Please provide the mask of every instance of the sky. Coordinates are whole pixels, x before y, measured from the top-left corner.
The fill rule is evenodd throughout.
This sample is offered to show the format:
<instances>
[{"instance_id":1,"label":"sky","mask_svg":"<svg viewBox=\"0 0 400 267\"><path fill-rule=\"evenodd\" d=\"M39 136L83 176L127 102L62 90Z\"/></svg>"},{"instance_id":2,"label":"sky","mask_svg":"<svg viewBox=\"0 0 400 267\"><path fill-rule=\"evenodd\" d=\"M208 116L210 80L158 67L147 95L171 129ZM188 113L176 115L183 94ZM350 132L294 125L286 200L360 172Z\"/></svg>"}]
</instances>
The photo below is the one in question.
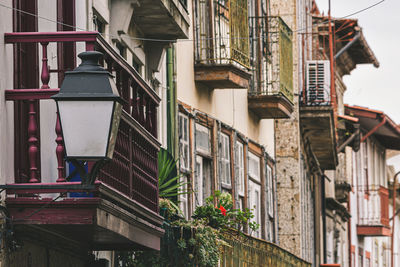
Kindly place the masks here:
<instances>
[{"instance_id":1,"label":"sky","mask_svg":"<svg viewBox=\"0 0 400 267\"><path fill-rule=\"evenodd\" d=\"M346 104L363 106L382 111L390 117L395 123L400 124L400 34L400 0L385 0L380 4L351 17L358 19L358 24L362 27L364 36L379 62L381 67L376 68L372 65L360 65L348 75L343 78L347 88L344 98ZM331 15L334 17L343 17L363 9L381 1L382 0L331 0ZM321 12L328 13L328 6L329 0L316 0L318 6ZM393 164L398 171L400 171L400 155L388 161Z\"/></svg>"}]
</instances>

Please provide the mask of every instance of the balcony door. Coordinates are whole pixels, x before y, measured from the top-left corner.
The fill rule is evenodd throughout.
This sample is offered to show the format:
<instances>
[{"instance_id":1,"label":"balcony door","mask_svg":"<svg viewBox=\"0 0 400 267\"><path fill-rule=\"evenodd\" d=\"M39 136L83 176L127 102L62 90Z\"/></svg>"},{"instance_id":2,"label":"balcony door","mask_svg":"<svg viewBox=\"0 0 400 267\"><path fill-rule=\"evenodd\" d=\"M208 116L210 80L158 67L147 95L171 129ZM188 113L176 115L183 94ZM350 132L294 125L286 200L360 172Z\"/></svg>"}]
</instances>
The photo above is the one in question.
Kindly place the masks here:
<instances>
[{"instance_id":1,"label":"balcony door","mask_svg":"<svg viewBox=\"0 0 400 267\"><path fill-rule=\"evenodd\" d=\"M14 104L14 129L15 137L14 154L15 182L27 182L29 179L29 173L30 169L28 155L28 150L29 146L28 139L28 127L29 105L26 101L16 101ZM38 52L38 45L33 43L22 43L14 45L14 89L35 89L39 88L39 75ZM13 32L35 32L38 30L37 7L37 0L13 0ZM40 108L36 100L33 104L37 116ZM37 153L36 164L40 167L40 153ZM38 132L41 127L37 125ZM40 178L40 172L36 175Z\"/></svg>"}]
</instances>

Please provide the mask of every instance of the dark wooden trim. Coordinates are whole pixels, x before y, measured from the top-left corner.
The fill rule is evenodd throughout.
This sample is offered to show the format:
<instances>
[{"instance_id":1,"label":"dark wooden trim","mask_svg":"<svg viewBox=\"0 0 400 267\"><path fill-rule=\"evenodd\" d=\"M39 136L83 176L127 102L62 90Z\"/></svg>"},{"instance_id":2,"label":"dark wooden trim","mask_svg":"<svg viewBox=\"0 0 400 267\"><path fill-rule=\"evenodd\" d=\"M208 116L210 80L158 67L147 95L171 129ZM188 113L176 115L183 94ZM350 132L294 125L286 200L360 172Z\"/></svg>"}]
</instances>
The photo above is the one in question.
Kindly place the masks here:
<instances>
[{"instance_id":1,"label":"dark wooden trim","mask_svg":"<svg viewBox=\"0 0 400 267\"><path fill-rule=\"evenodd\" d=\"M24 100L28 100L33 99L33 100L46 99L50 99L53 95L58 93L59 92L59 88L54 88L56 89L23 89L5 90L5 100L10 101Z\"/></svg>"},{"instance_id":2,"label":"dark wooden trim","mask_svg":"<svg viewBox=\"0 0 400 267\"><path fill-rule=\"evenodd\" d=\"M82 31L65 31L61 32L22 32L4 33L4 40L6 44L17 43L29 43L52 42L95 42L100 34L96 32Z\"/></svg>"},{"instance_id":3,"label":"dark wooden trim","mask_svg":"<svg viewBox=\"0 0 400 267\"><path fill-rule=\"evenodd\" d=\"M251 140L249 140L248 147L250 152L251 152L257 156L261 158L262 156L263 158L263 154L262 147L258 144Z\"/></svg>"}]
</instances>

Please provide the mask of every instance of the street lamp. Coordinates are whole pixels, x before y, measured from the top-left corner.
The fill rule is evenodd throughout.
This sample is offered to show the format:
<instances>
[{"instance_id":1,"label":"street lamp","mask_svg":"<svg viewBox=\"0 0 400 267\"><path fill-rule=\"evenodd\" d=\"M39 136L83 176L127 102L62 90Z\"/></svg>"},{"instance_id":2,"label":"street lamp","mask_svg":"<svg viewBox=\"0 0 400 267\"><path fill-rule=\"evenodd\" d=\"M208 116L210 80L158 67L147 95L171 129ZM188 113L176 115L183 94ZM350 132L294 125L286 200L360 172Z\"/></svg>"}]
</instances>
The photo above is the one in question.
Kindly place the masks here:
<instances>
[{"instance_id":1,"label":"street lamp","mask_svg":"<svg viewBox=\"0 0 400 267\"><path fill-rule=\"evenodd\" d=\"M117 88L113 80L113 76L98 64L99 60L103 57L102 53L94 51L80 53L78 56L82 61L81 65L72 71L65 72L65 77L60 89L59 93L51 97L56 101L57 109L59 114L66 154L66 160L70 161L76 167L82 178L82 183L91 184L94 182L97 173L104 163L112 159L122 110L122 100L119 95ZM81 161L96 161L90 173L86 173Z\"/></svg>"}]
</instances>

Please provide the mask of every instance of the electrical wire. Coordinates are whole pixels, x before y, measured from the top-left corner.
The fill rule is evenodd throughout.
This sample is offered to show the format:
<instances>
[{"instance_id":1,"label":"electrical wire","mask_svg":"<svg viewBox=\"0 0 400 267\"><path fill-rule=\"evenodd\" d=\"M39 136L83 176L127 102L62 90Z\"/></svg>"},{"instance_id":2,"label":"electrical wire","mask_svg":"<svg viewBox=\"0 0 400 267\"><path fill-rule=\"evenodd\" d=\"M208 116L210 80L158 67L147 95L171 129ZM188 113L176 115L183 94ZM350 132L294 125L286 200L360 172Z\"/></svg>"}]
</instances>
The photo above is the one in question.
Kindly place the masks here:
<instances>
[{"instance_id":1,"label":"electrical wire","mask_svg":"<svg viewBox=\"0 0 400 267\"><path fill-rule=\"evenodd\" d=\"M77 30L84 31L88 31L88 29L83 28L71 25L54 20L41 16L16 8L5 5L0 3L0 6L8 9L23 13L24 14L36 17L44 20L50 22L69 27ZM172 43L179 42L195 41L195 39L157 39L151 38L133 37L129 36L128 39L134 40L145 41L164 42L168 42ZM361 13L379 5L387 0L381 0L373 4L357 11L342 17L336 19L344 19ZM204 41L208 40L223 39L247 39L250 37L223 37L218 37L202 38L197 41L205 40ZM115 35L102 33L100 34L104 36L108 36L112 38L118 38L120 37ZM298 33L307 29L308 28L298 29L293 31L293 33ZM328 21L324 21L316 25L323 25L328 23ZM263 37L255 37L258 39Z\"/></svg>"},{"instance_id":2,"label":"electrical wire","mask_svg":"<svg viewBox=\"0 0 400 267\"><path fill-rule=\"evenodd\" d=\"M348 18L357 14L361 13L370 9L381 4L387 0L382 0L362 9L352 13L345 16L334 19L334 20L338 20ZM327 24L330 22L327 20L325 21L317 24L314 26L318 26L322 25ZM303 29L298 29L292 32L294 32L295 33L306 30L308 28L301 28Z\"/></svg>"}]
</instances>

